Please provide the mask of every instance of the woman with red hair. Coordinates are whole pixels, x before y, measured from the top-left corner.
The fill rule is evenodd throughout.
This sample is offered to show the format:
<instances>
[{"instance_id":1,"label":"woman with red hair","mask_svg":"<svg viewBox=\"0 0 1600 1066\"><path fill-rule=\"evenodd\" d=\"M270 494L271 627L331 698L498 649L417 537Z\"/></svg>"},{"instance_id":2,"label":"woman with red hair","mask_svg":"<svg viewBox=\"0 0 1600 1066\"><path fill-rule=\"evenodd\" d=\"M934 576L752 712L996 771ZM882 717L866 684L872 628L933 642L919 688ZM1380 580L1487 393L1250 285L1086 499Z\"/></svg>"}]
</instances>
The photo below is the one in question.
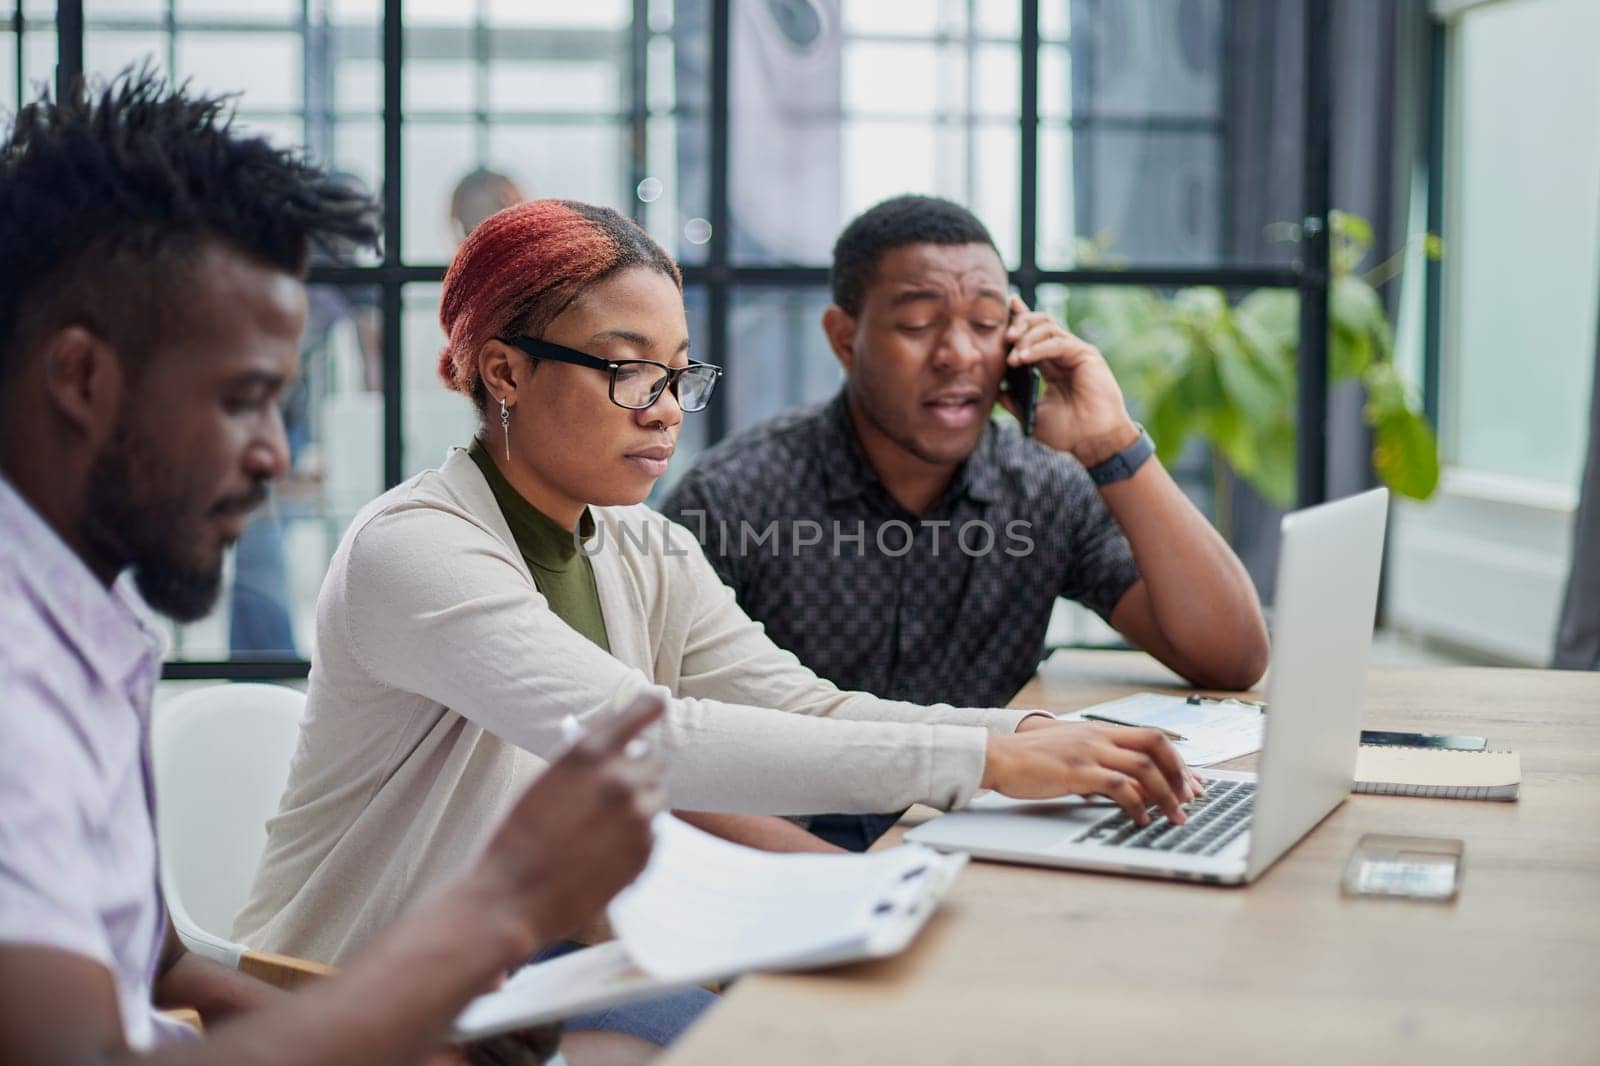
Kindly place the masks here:
<instances>
[{"instance_id":1,"label":"woman with red hair","mask_svg":"<svg viewBox=\"0 0 1600 1066\"><path fill-rule=\"evenodd\" d=\"M663 691L669 708L650 736L665 761L670 802L716 832L777 848L827 847L792 824L767 816L961 806L981 787L1023 797L1105 792L1143 820L1145 802L1159 803L1179 823L1193 783L1173 750L1155 732L1063 724L1024 711L910 705L837 689L780 649L740 610L690 534L640 504L667 467L684 414L704 408L721 370L691 360L679 273L673 261L636 225L607 208L544 199L507 208L482 223L461 247L445 279L440 320L448 339L439 367L446 383L472 400L484 421L472 446L381 496L356 517L333 559L320 596L313 667L301 742L253 891L235 931L251 947L338 963L407 905L461 870L514 800L563 745L563 719L580 723L647 690Z\"/></svg>"}]
</instances>

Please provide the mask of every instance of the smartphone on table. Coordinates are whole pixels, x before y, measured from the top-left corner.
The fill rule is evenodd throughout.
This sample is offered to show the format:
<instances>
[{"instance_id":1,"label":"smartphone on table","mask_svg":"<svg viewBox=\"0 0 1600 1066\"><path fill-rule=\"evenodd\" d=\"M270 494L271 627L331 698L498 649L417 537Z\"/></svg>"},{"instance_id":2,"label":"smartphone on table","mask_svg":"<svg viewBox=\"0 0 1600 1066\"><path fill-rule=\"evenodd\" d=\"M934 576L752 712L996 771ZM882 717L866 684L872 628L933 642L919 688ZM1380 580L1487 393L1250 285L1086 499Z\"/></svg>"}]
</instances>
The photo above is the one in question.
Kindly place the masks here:
<instances>
[{"instance_id":1,"label":"smartphone on table","mask_svg":"<svg viewBox=\"0 0 1600 1066\"><path fill-rule=\"evenodd\" d=\"M1360 735L1360 743L1364 745L1416 747L1472 751L1487 750L1487 738L1479 736L1428 734L1412 732L1363 730Z\"/></svg>"}]
</instances>

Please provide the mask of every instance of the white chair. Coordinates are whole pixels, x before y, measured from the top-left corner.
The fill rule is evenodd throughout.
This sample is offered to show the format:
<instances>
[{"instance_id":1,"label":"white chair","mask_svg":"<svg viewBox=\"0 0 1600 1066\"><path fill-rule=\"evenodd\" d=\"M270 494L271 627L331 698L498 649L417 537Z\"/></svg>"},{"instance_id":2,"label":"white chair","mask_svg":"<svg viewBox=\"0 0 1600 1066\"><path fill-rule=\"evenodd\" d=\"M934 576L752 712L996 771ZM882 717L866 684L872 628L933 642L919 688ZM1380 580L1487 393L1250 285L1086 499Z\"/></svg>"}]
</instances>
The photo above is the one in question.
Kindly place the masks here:
<instances>
[{"instance_id":1,"label":"white chair","mask_svg":"<svg viewBox=\"0 0 1600 1066\"><path fill-rule=\"evenodd\" d=\"M173 925L188 949L286 988L329 969L318 964L250 951L229 937L235 916L245 903L266 841L265 822L277 811L295 749L305 701L303 694L287 687L258 684L221 684L178 696L155 711L152 726L152 764L156 795L161 884Z\"/></svg>"}]
</instances>

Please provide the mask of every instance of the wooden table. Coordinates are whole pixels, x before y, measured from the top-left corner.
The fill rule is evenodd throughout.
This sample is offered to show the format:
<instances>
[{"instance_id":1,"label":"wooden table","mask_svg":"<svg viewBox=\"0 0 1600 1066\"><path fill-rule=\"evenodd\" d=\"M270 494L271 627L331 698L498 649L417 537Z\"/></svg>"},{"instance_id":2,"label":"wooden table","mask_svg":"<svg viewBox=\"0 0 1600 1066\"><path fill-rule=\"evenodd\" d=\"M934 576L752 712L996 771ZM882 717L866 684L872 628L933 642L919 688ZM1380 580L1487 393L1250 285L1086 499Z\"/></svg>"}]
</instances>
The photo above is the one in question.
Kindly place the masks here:
<instances>
[{"instance_id":1,"label":"wooden table","mask_svg":"<svg viewBox=\"0 0 1600 1066\"><path fill-rule=\"evenodd\" d=\"M673 1051L669 1063L859 1063L970 1064L1053 1062L1173 1064L1424 1063L1600 1063L1600 673L1430 668L1373 670L1365 720L1368 727L1479 734L1522 753L1521 801L1503 803L1354 795L1256 883L1239 889L973 862L917 943L896 959L818 973L745 977ZM1450 905L1346 898L1339 894L1340 873L1358 838L1367 831L1463 838L1462 891ZM1051 660L1015 702L1064 710L1178 681L1142 654L1065 653Z\"/></svg>"}]
</instances>

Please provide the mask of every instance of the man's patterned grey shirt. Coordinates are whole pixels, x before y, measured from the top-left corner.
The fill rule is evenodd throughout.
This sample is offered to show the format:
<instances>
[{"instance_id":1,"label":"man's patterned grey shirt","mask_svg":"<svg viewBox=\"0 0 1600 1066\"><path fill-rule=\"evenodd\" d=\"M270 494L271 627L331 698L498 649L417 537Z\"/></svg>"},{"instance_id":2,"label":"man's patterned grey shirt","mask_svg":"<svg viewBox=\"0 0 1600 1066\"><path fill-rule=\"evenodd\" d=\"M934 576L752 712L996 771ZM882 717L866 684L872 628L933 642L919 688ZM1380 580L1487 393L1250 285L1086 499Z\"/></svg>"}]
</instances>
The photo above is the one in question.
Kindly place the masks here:
<instances>
[{"instance_id":1,"label":"man's patterned grey shirt","mask_svg":"<svg viewBox=\"0 0 1600 1066\"><path fill-rule=\"evenodd\" d=\"M734 435L707 451L669 494L660 510L693 531L745 611L812 670L842 687L910 702L1003 707L1036 671L1055 598L1069 596L1106 618L1139 575L1128 542L1080 463L1023 436L1012 422L992 422L941 498L920 518L894 502L864 457L842 393L829 403L787 412Z\"/></svg>"}]
</instances>

